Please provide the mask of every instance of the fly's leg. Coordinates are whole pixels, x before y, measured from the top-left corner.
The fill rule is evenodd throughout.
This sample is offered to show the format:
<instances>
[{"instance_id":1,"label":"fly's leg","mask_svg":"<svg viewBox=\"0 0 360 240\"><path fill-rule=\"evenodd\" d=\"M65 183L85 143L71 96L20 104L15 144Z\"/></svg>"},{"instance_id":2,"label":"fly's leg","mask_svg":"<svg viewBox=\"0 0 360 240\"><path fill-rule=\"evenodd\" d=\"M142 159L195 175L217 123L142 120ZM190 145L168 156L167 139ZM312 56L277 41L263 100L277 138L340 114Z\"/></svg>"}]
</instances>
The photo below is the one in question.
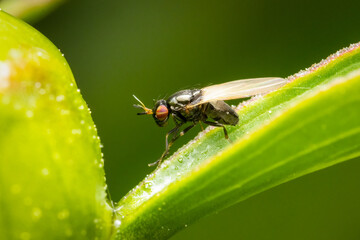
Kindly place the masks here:
<instances>
[{"instance_id":1,"label":"fly's leg","mask_svg":"<svg viewBox=\"0 0 360 240\"><path fill-rule=\"evenodd\" d=\"M205 121L203 122L209 125L218 127L222 127L224 131L225 139L226 139L230 142L228 143L232 143L232 142L229 138L228 133L224 125L220 123L207 121Z\"/></svg>"},{"instance_id":2,"label":"fly's leg","mask_svg":"<svg viewBox=\"0 0 360 240\"><path fill-rule=\"evenodd\" d=\"M175 136L175 134L172 140L171 140L169 144L169 149L172 145L178 138L182 136L188 131L196 125L194 124L189 126L179 133L179 135Z\"/></svg>"},{"instance_id":3,"label":"fly's leg","mask_svg":"<svg viewBox=\"0 0 360 240\"><path fill-rule=\"evenodd\" d=\"M168 151L171 145L169 145L168 140L168 138L170 134L174 134L174 136L176 136L179 130L181 125L180 125L175 128L171 130L167 133L165 138L166 144L165 152Z\"/></svg>"},{"instance_id":4,"label":"fly's leg","mask_svg":"<svg viewBox=\"0 0 360 240\"><path fill-rule=\"evenodd\" d=\"M199 122L200 126L202 130L203 132L204 130L204 128L200 120Z\"/></svg>"},{"instance_id":5,"label":"fly's leg","mask_svg":"<svg viewBox=\"0 0 360 240\"><path fill-rule=\"evenodd\" d=\"M173 137L169 143L168 146L165 151L162 155L160 159L156 162L158 162L158 167L159 167L163 159L168 155L169 151L170 148L177 139L182 136L188 131L196 125L194 124L192 125L191 125L186 128L177 135L175 134L174 133Z\"/></svg>"},{"instance_id":6,"label":"fly's leg","mask_svg":"<svg viewBox=\"0 0 360 240\"><path fill-rule=\"evenodd\" d=\"M182 136L188 131L196 125L194 124L187 127L177 135L177 130L176 132L173 136L173 137L167 146L165 151L160 158L160 159L155 162L151 164L149 164L149 166L153 166L157 164L158 166L159 167L162 161L167 155L169 152L169 150L170 148L177 139Z\"/></svg>"},{"instance_id":7,"label":"fly's leg","mask_svg":"<svg viewBox=\"0 0 360 240\"><path fill-rule=\"evenodd\" d=\"M157 165L161 165L160 164L162 160L166 155L169 150L170 147L168 143L168 139L169 135L175 133L174 136L176 135L182 125L183 124L178 124L180 125L176 125L176 127L171 130L167 133L165 138L166 144L165 152L162 155L158 160L152 163L148 164L149 168L150 167Z\"/></svg>"}]
</instances>

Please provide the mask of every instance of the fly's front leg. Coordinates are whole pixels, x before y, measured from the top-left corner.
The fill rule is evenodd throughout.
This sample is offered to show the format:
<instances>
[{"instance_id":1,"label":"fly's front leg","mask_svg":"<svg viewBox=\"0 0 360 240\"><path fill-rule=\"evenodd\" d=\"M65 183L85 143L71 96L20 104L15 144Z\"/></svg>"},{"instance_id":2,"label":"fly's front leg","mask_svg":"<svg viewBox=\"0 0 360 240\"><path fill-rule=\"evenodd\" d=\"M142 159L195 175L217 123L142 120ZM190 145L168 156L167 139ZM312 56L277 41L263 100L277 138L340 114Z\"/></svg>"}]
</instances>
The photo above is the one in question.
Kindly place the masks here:
<instances>
[{"instance_id":1,"label":"fly's front leg","mask_svg":"<svg viewBox=\"0 0 360 240\"><path fill-rule=\"evenodd\" d=\"M188 131L196 125L194 124L189 126L179 133L179 135L174 134L173 137L168 145L167 149L165 151L161 157L157 162L158 162L158 166L160 166L162 159L166 157L169 152L169 150L172 145L178 138L182 136Z\"/></svg>"},{"instance_id":2,"label":"fly's front leg","mask_svg":"<svg viewBox=\"0 0 360 240\"><path fill-rule=\"evenodd\" d=\"M177 124L177 122L174 123L176 123L176 127L171 130L167 133L165 138L166 142L166 147L164 152L160 158L156 161L147 165L150 167L157 165L161 165L160 164L162 160L167 154L171 145L168 144L168 139L169 135L174 133L174 136L176 136L178 131L179 131L180 127L184 124Z\"/></svg>"},{"instance_id":3,"label":"fly's front leg","mask_svg":"<svg viewBox=\"0 0 360 240\"><path fill-rule=\"evenodd\" d=\"M165 151L162 155L160 159L153 163L149 164L149 166L153 166L157 164L158 166L159 167L162 161L167 155L169 152L169 150L170 148L177 139L182 136L188 131L196 125L194 124L191 125L187 127L177 135L177 132L181 125L177 126L179 127L177 130L172 130L169 132L175 132L175 135L174 133L173 137L167 146Z\"/></svg>"},{"instance_id":4,"label":"fly's front leg","mask_svg":"<svg viewBox=\"0 0 360 240\"><path fill-rule=\"evenodd\" d=\"M209 125L218 127L222 127L224 131L225 139L226 139L231 143L233 142L229 139L227 130L226 129L224 125L216 122L205 121L203 122Z\"/></svg>"},{"instance_id":5,"label":"fly's front leg","mask_svg":"<svg viewBox=\"0 0 360 240\"><path fill-rule=\"evenodd\" d=\"M170 130L166 135L165 139L166 145L165 151L169 149L170 147L168 142L168 138L170 134L174 134L174 136L176 136L179 130L181 125L177 125L174 129Z\"/></svg>"}]
</instances>

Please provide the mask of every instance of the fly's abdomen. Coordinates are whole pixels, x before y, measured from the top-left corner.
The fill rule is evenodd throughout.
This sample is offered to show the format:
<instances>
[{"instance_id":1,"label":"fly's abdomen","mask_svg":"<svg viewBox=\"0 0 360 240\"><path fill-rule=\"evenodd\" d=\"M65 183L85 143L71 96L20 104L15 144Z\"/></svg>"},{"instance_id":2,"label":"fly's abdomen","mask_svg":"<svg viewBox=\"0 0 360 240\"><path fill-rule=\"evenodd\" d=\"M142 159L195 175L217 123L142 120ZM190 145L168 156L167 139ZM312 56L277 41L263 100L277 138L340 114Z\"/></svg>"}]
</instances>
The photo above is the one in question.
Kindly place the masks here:
<instances>
[{"instance_id":1,"label":"fly's abdomen","mask_svg":"<svg viewBox=\"0 0 360 240\"><path fill-rule=\"evenodd\" d=\"M219 100L218 101L214 101L208 102L204 112L207 116L208 117L220 123L227 125L235 125L239 122L239 118L237 113L227 104L223 101Z\"/></svg>"}]
</instances>

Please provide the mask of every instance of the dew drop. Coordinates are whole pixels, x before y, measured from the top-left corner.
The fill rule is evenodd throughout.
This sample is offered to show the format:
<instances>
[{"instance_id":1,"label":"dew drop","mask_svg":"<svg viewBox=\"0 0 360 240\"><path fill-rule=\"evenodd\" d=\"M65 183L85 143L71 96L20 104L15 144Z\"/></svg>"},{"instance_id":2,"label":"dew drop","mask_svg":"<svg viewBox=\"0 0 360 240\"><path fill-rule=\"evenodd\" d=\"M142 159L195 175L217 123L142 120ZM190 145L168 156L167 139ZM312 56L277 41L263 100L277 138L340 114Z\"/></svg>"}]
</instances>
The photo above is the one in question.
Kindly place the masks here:
<instances>
[{"instance_id":1,"label":"dew drop","mask_svg":"<svg viewBox=\"0 0 360 240\"><path fill-rule=\"evenodd\" d=\"M63 96L65 95L59 95L56 97L56 101L59 102L63 101L65 97Z\"/></svg>"},{"instance_id":2,"label":"dew drop","mask_svg":"<svg viewBox=\"0 0 360 240\"><path fill-rule=\"evenodd\" d=\"M69 211L65 209L65 210L60 211L57 216L59 218L57 219L63 220L69 217Z\"/></svg>"},{"instance_id":3,"label":"dew drop","mask_svg":"<svg viewBox=\"0 0 360 240\"><path fill-rule=\"evenodd\" d=\"M67 115L71 112L68 111L70 110L62 109L60 113L62 114L60 115Z\"/></svg>"},{"instance_id":4,"label":"dew drop","mask_svg":"<svg viewBox=\"0 0 360 240\"><path fill-rule=\"evenodd\" d=\"M114 221L114 225L116 229L117 228L120 227L121 223L121 221L117 219L117 220Z\"/></svg>"},{"instance_id":5,"label":"dew drop","mask_svg":"<svg viewBox=\"0 0 360 240\"><path fill-rule=\"evenodd\" d=\"M36 82L35 85L36 88L40 88L41 87L41 83L40 82Z\"/></svg>"},{"instance_id":6,"label":"dew drop","mask_svg":"<svg viewBox=\"0 0 360 240\"><path fill-rule=\"evenodd\" d=\"M3 89L7 88L10 84L9 80L10 74L11 73L9 64L0 62L0 90Z\"/></svg>"},{"instance_id":7,"label":"dew drop","mask_svg":"<svg viewBox=\"0 0 360 240\"><path fill-rule=\"evenodd\" d=\"M8 96L3 96L2 101L2 103L6 105L10 103L10 97Z\"/></svg>"},{"instance_id":8,"label":"dew drop","mask_svg":"<svg viewBox=\"0 0 360 240\"><path fill-rule=\"evenodd\" d=\"M82 105L78 107L78 109L83 110L84 109L84 105Z\"/></svg>"},{"instance_id":9,"label":"dew drop","mask_svg":"<svg viewBox=\"0 0 360 240\"><path fill-rule=\"evenodd\" d=\"M49 172L47 168L43 168L41 171L42 175L46 176L49 175Z\"/></svg>"},{"instance_id":10,"label":"dew drop","mask_svg":"<svg viewBox=\"0 0 360 240\"><path fill-rule=\"evenodd\" d=\"M26 115L28 118L32 118L34 114L33 115L33 111L29 110L26 111Z\"/></svg>"},{"instance_id":11,"label":"dew drop","mask_svg":"<svg viewBox=\"0 0 360 240\"><path fill-rule=\"evenodd\" d=\"M76 135L76 134L80 135L81 133L81 129L72 129L72 134Z\"/></svg>"},{"instance_id":12,"label":"dew drop","mask_svg":"<svg viewBox=\"0 0 360 240\"><path fill-rule=\"evenodd\" d=\"M23 107L19 104L15 104L14 107L15 110L19 110Z\"/></svg>"},{"instance_id":13,"label":"dew drop","mask_svg":"<svg viewBox=\"0 0 360 240\"><path fill-rule=\"evenodd\" d=\"M46 93L46 90L42 88L39 90L39 92L42 96L43 95Z\"/></svg>"},{"instance_id":14,"label":"dew drop","mask_svg":"<svg viewBox=\"0 0 360 240\"><path fill-rule=\"evenodd\" d=\"M60 159L60 154L57 152L56 151L53 155L53 158L56 159Z\"/></svg>"},{"instance_id":15,"label":"dew drop","mask_svg":"<svg viewBox=\"0 0 360 240\"><path fill-rule=\"evenodd\" d=\"M42 213L41 209L36 207L37 208L33 208L32 213L34 219L39 219L41 217Z\"/></svg>"}]
</instances>

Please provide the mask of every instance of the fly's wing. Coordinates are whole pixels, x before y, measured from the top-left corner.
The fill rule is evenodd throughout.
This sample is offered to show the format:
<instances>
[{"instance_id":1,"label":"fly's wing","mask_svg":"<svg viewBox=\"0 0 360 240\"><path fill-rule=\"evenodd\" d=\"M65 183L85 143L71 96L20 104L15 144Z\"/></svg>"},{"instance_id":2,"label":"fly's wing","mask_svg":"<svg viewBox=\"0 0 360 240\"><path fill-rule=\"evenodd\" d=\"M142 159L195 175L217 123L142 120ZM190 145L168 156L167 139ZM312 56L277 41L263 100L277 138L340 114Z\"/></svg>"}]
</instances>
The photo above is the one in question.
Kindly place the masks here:
<instances>
[{"instance_id":1,"label":"fly's wing","mask_svg":"<svg viewBox=\"0 0 360 240\"><path fill-rule=\"evenodd\" d=\"M265 93L270 92L286 84L288 82L282 78L255 78L253 79L249 79L237 80L221 84L209 86L201 89L201 96L197 99L189 104L187 108L196 106L210 101L217 100L227 100L243 98Z\"/></svg>"}]
</instances>

